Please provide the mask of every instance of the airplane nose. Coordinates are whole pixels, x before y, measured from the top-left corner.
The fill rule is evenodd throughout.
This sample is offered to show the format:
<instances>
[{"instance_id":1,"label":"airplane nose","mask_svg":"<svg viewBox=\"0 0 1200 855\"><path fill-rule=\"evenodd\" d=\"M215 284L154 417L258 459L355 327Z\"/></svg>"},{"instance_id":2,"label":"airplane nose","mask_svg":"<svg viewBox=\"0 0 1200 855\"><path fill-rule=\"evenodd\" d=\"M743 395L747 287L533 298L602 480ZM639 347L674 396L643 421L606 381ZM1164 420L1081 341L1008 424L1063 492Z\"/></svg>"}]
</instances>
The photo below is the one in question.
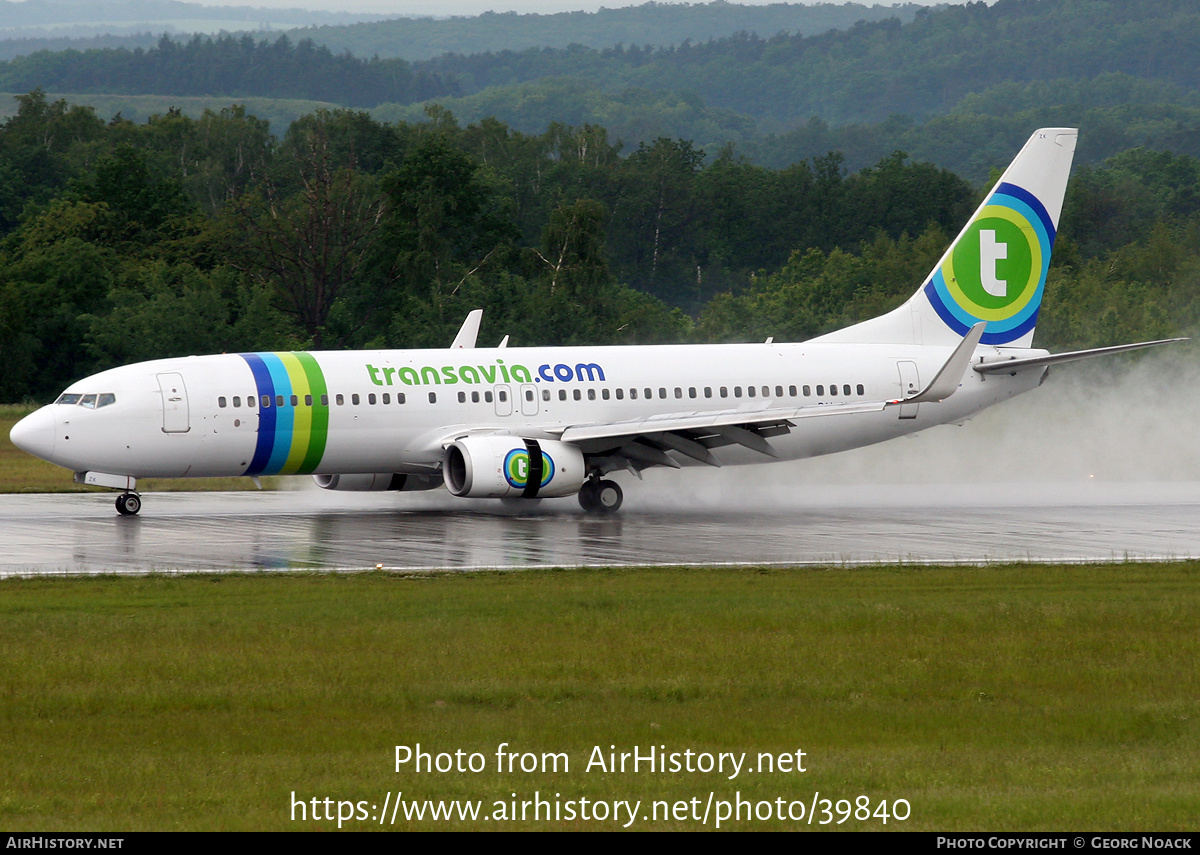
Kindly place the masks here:
<instances>
[{"instance_id":1,"label":"airplane nose","mask_svg":"<svg viewBox=\"0 0 1200 855\"><path fill-rule=\"evenodd\" d=\"M43 407L20 420L10 431L10 438L14 445L26 452L45 460L50 460L53 454L56 434L56 422L53 410L49 407Z\"/></svg>"}]
</instances>

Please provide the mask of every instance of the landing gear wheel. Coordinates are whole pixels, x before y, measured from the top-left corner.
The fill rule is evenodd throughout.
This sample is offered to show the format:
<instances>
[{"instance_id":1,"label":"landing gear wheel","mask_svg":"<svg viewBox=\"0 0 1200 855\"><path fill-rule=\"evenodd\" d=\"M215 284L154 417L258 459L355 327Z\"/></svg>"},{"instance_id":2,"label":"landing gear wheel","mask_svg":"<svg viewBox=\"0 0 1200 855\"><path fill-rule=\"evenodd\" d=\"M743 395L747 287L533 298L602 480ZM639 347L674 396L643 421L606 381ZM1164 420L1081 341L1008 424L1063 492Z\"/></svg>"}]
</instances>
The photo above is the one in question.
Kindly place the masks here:
<instances>
[{"instance_id":1,"label":"landing gear wheel","mask_svg":"<svg viewBox=\"0 0 1200 855\"><path fill-rule=\"evenodd\" d=\"M593 478L585 482L579 491L579 501L582 508L586 511L596 513L613 513L621 506L623 499L623 494L619 486L615 482L607 480L599 480Z\"/></svg>"},{"instance_id":2,"label":"landing gear wheel","mask_svg":"<svg viewBox=\"0 0 1200 855\"><path fill-rule=\"evenodd\" d=\"M599 482L593 479L589 479L582 486L578 495L578 499L581 506L586 512L595 512L599 510L599 500L598 496L599 488Z\"/></svg>"},{"instance_id":3,"label":"landing gear wheel","mask_svg":"<svg viewBox=\"0 0 1200 855\"><path fill-rule=\"evenodd\" d=\"M116 502L116 509L122 515L130 516L135 515L140 511L141 505L140 497L136 494L130 493L126 493L117 497Z\"/></svg>"},{"instance_id":4,"label":"landing gear wheel","mask_svg":"<svg viewBox=\"0 0 1200 855\"><path fill-rule=\"evenodd\" d=\"M623 492L617 483L609 480L599 481L596 495L598 510L604 513L613 513L619 509L623 501Z\"/></svg>"}]
</instances>

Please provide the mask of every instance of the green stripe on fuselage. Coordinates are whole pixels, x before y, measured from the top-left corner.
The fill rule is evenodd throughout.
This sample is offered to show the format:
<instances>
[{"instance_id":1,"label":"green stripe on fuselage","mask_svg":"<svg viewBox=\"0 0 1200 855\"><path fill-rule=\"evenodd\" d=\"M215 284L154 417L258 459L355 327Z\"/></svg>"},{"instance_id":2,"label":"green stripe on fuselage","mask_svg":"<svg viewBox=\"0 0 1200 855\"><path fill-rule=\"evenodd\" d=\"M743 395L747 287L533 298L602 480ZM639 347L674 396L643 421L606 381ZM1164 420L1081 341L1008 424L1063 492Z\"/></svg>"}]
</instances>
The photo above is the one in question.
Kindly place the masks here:
<instances>
[{"instance_id":1,"label":"green stripe on fuselage","mask_svg":"<svg viewBox=\"0 0 1200 855\"><path fill-rule=\"evenodd\" d=\"M329 405L322 402L327 400L328 389L319 365L311 354L304 352L289 354L294 357L305 376L313 401L312 408L306 408L311 415L307 427L308 433L307 450L297 468L297 474L309 474L320 464L327 443L329 419Z\"/></svg>"}]
</instances>

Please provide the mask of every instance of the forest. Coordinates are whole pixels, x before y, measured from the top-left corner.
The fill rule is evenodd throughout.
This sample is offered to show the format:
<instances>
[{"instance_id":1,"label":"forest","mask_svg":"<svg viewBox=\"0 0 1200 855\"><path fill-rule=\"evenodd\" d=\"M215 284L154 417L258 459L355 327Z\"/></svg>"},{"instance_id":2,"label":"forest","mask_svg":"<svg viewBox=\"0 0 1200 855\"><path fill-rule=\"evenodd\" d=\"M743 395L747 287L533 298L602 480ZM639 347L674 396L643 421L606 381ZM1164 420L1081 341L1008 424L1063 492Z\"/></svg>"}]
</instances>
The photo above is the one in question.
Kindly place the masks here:
<instances>
[{"instance_id":1,"label":"forest","mask_svg":"<svg viewBox=\"0 0 1200 855\"><path fill-rule=\"evenodd\" d=\"M0 64L0 91L17 95L39 89L78 104L104 104L105 117L120 113L143 120L174 105L191 117L253 99L259 116L272 116L274 133L282 137L292 121L320 106L369 110L377 121L420 123L431 105L451 111L464 125L494 118L527 135L541 135L551 123L601 126L626 153L662 137L685 139L713 158L729 145L755 163L779 169L838 150L852 172L873 165L898 148L977 182L1036 126L1084 126L1078 162L1094 164L1137 145L1200 157L1200 6L1178 0L1002 0L932 9L891 8L895 16L820 30L775 30L797 12L788 3L754 8L719 2L686 6L651 3L627 9L557 15L493 15L441 21L396 21L298 31L290 35L242 34L162 38L143 47L30 51ZM397 46L407 39L423 40L424 49L411 55L371 52L378 39ZM689 26L726 34L702 40L682 37ZM849 14L861 9L816 6L813 15ZM551 48L556 32L581 41ZM660 41L617 40L632 31ZM539 46L519 47L535 36L544 39ZM742 31L728 31L737 19L746 21Z\"/></svg>"},{"instance_id":2,"label":"forest","mask_svg":"<svg viewBox=\"0 0 1200 855\"><path fill-rule=\"evenodd\" d=\"M802 339L887 310L913 292L980 198L984 187L897 150L864 170L849 171L838 151L775 169L754 164L728 148L710 157L687 140L660 138L623 152L600 126L553 123L539 134L524 134L493 118L463 126L448 111L431 108L422 122L381 123L363 110L322 111L303 117L277 139L264 122L237 106L191 118L170 110L143 123L109 120L36 90L20 97L16 114L0 126L0 343L0 400L46 399L73 379L110 366L162 356L237 350L363 347L444 347L469 309L485 309L484 342L510 335L514 345ZM1051 347L1091 346L1185 333L1196 325L1200 265L1200 162L1195 157L1137 147L1075 170L1069 189L1037 341ZM1015 147L992 163L992 181L1015 152Z\"/></svg>"},{"instance_id":3,"label":"forest","mask_svg":"<svg viewBox=\"0 0 1200 855\"><path fill-rule=\"evenodd\" d=\"M263 349L445 346L470 308L485 308L484 340L530 344L799 340L887 310L912 293L997 175L1036 126L1079 126L1081 133L1036 342L1052 348L1093 346L1194 332L1200 300L1200 9L1179 0L1001 0L914 12L911 21L872 21L814 36L750 33L665 47L543 48L409 61L358 57L312 41L229 36L160 41L153 49L43 52L0 64L0 87L20 87L0 132L0 401L43 400L78 377L120 363L178 354ZM49 88L208 94L224 105L189 111L168 105L134 121L47 92ZM310 108L274 125L239 101L251 97L324 97L338 108Z\"/></svg>"}]
</instances>

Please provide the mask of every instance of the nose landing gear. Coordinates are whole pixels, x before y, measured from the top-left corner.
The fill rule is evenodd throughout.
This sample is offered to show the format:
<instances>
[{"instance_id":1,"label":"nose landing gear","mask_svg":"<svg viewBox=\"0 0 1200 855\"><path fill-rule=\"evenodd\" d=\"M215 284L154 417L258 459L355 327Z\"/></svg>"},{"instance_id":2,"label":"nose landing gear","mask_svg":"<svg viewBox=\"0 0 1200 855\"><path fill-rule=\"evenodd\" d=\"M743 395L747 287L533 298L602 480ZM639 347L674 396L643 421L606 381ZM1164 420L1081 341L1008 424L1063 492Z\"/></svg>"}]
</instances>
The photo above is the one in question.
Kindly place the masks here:
<instances>
[{"instance_id":1,"label":"nose landing gear","mask_svg":"<svg viewBox=\"0 0 1200 855\"><path fill-rule=\"evenodd\" d=\"M597 476L592 476L584 483L579 493L579 501L582 508L586 511L593 513L613 513L619 509L623 501L623 493L618 484L609 480L600 480Z\"/></svg>"},{"instance_id":2,"label":"nose landing gear","mask_svg":"<svg viewBox=\"0 0 1200 855\"><path fill-rule=\"evenodd\" d=\"M140 511L141 505L141 500L139 495L135 493L123 493L117 497L115 504L119 514L126 516L136 515Z\"/></svg>"}]
</instances>

